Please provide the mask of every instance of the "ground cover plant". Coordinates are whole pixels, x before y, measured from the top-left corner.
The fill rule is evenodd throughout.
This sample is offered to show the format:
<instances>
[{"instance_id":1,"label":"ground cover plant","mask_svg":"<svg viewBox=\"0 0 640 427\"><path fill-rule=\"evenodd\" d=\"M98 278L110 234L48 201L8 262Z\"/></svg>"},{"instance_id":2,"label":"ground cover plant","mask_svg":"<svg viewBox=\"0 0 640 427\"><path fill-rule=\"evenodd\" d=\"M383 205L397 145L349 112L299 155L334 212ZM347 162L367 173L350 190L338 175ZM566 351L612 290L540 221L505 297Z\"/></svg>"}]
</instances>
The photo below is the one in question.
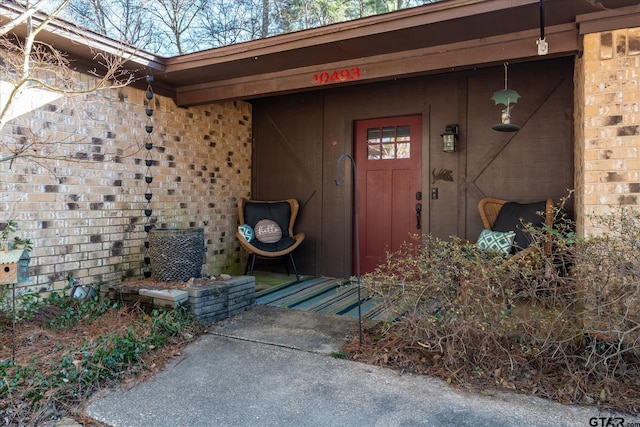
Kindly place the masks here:
<instances>
[{"instance_id":1,"label":"ground cover plant","mask_svg":"<svg viewBox=\"0 0 640 427\"><path fill-rule=\"evenodd\" d=\"M82 405L97 390L119 383L135 382L151 375L170 358L178 355L182 346L199 335L204 329L184 310L156 310L145 312L137 304L127 305L102 301L96 296L85 300L55 293L40 302L29 298L30 304L21 304L22 309L14 313L7 310L0 312L0 425L31 426L66 415L82 420ZM91 421L85 420L89 426Z\"/></svg>"},{"instance_id":2,"label":"ground cover plant","mask_svg":"<svg viewBox=\"0 0 640 427\"><path fill-rule=\"evenodd\" d=\"M363 291L384 302L388 310L388 321L367 330L362 345L354 341L345 348L345 353L353 359L423 374L436 375L451 383L474 389L504 389L552 399L563 403L586 404L636 414L640 412L640 265L636 258L640 250L640 214L626 209L591 219L609 232L600 237L575 239L573 224L558 206L554 229L536 230L529 227L534 246L540 249L526 259L515 262L501 253L479 249L475 244L458 239L442 240L429 235L418 237L387 257L386 262L362 280ZM544 239L553 239L552 253L543 253Z\"/></svg>"}]
</instances>

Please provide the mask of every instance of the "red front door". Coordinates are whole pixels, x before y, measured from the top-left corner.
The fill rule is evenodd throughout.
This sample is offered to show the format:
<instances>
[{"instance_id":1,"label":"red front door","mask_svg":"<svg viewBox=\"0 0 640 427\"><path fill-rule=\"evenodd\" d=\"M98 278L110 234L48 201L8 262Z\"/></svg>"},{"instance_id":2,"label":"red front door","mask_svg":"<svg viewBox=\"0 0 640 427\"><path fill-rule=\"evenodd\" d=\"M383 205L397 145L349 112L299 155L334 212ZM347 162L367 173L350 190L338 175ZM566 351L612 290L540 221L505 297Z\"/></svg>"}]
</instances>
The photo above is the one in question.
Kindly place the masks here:
<instances>
[{"instance_id":1,"label":"red front door","mask_svg":"<svg viewBox=\"0 0 640 427\"><path fill-rule=\"evenodd\" d=\"M357 121L355 125L355 156L358 184L360 259L361 273L371 272L384 258L387 251L393 251L399 248L402 242L406 241L410 234L420 232L419 218L416 214L416 204L421 202L416 199L416 193L421 191L421 115Z\"/></svg>"}]
</instances>

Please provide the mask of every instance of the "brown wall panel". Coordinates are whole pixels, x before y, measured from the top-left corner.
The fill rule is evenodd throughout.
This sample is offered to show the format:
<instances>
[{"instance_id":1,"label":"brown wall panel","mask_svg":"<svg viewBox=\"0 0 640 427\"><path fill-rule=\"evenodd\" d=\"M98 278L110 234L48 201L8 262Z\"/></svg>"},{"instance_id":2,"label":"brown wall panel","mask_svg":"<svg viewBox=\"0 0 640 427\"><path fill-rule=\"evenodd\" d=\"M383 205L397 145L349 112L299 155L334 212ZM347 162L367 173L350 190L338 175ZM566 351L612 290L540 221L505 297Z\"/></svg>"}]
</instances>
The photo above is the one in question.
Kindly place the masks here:
<instances>
[{"instance_id":1,"label":"brown wall panel","mask_svg":"<svg viewBox=\"0 0 640 427\"><path fill-rule=\"evenodd\" d=\"M490 125L500 122L500 105L496 105L489 99L495 90L504 88L504 68L500 67L478 71L469 75L468 142L467 203L467 237L474 240L482 228L477 212L477 202L483 197L492 197L522 202L531 202L552 198L556 200L567 195L567 190L573 188L573 147L572 138L573 62L570 58L532 63L508 65L508 87L517 91L521 96L512 111L512 123L521 126L521 130L513 133L496 132Z\"/></svg>"},{"instance_id":2,"label":"brown wall panel","mask_svg":"<svg viewBox=\"0 0 640 427\"><path fill-rule=\"evenodd\" d=\"M304 232L306 236L302 246L296 250L295 259L299 272L307 274L317 274L317 255L321 221L319 213L321 209L322 181L322 99L320 95L311 93L261 100L254 103L253 179L252 198L260 200L274 200L294 198L300 202L300 211L296 221L295 232Z\"/></svg>"},{"instance_id":3,"label":"brown wall panel","mask_svg":"<svg viewBox=\"0 0 640 427\"><path fill-rule=\"evenodd\" d=\"M424 147L429 142L427 137L429 104L424 95L424 80L414 80L410 82L389 82L345 89L328 91L325 97L325 156L324 169L327 173L323 221L326 225L323 229L322 249L325 255L322 272L327 275L348 277L356 273L352 255L354 251L352 238L353 196L351 179L339 188L332 183L335 178L338 158L342 153L353 154L353 126L355 121L382 117L418 114L422 115L422 142ZM350 163L342 167L342 175L351 177L352 170ZM428 208L425 203L425 217L428 217ZM425 177L423 172L423 189ZM340 233L333 232L340 229Z\"/></svg>"},{"instance_id":4,"label":"brown wall panel","mask_svg":"<svg viewBox=\"0 0 640 427\"><path fill-rule=\"evenodd\" d=\"M431 108L429 137L430 141L429 162L423 162L424 173L428 175L426 184L423 188L425 199L429 201L430 213L428 230L435 236L445 239L450 236L458 234L458 224L460 219L458 213L464 201L464 194L459 187L459 183L463 178L464 174L465 144L464 135L466 128L466 114L464 110L466 102L466 74L453 74L434 79L430 79L425 96L429 100ZM441 135L445 130L447 124L458 124L461 135L456 153L444 153ZM453 181L448 180L449 173Z\"/></svg>"},{"instance_id":5,"label":"brown wall panel","mask_svg":"<svg viewBox=\"0 0 640 427\"><path fill-rule=\"evenodd\" d=\"M499 122L501 106L496 106L491 99L493 92L504 87L504 66L455 73L263 99L254 102L254 196L268 199L295 197L303 203L308 200L296 229L306 233L307 241L299 248L300 270L306 274L347 277L353 274L352 255L353 182L350 162L346 161L339 172L345 182L338 188L335 184L337 163L340 154L353 154L353 125L356 120L415 114L422 115L423 168L422 175L423 207L423 230L445 239L454 234L475 241L481 228L476 204L481 197L490 196L526 202L563 196L572 185L572 58L509 65L508 87L518 91L521 97L512 114L512 121L523 126L520 132L510 134L494 131L490 126ZM443 153L441 136L447 124L460 124L460 139L457 153ZM431 199L431 188L438 188L438 199ZM453 181L442 178L450 173Z\"/></svg>"}]
</instances>

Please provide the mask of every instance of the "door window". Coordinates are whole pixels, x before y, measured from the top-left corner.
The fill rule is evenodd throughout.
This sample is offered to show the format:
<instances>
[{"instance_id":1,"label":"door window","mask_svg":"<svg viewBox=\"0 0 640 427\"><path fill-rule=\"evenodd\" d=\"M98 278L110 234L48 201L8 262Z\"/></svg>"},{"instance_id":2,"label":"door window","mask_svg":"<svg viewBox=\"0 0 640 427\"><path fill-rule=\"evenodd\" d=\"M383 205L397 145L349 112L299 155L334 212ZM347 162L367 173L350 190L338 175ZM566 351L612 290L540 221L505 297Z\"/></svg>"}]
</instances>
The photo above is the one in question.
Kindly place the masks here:
<instances>
[{"instance_id":1,"label":"door window","mask_svg":"<svg viewBox=\"0 0 640 427\"><path fill-rule=\"evenodd\" d=\"M386 160L405 159L410 158L411 141L410 134L410 126L405 125L401 126L390 126L370 128L367 129L367 156L368 160Z\"/></svg>"}]
</instances>

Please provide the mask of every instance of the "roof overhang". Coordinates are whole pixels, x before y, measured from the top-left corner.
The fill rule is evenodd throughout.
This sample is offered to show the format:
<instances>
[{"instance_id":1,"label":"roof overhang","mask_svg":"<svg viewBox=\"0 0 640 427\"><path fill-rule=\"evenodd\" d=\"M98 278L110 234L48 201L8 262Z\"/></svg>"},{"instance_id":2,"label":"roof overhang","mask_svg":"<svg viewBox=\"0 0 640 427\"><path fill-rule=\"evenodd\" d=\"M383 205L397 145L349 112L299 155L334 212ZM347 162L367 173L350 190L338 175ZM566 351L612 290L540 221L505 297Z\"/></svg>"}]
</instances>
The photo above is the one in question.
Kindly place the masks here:
<instances>
[{"instance_id":1,"label":"roof overhang","mask_svg":"<svg viewBox=\"0 0 640 427\"><path fill-rule=\"evenodd\" d=\"M57 18L50 21L38 36L38 40L46 43L65 53L72 61L70 66L78 71L85 72L91 70L98 70L102 67L98 62L97 53L112 55L122 59L125 68L139 74L140 79L151 70L160 71L165 69L164 63L165 59L75 25L70 22ZM0 4L0 27L20 17L25 9L21 7L9 1ZM28 32L25 24L21 24L10 31L19 37L24 38ZM35 13L32 18L35 26L39 24L47 17L40 13ZM176 90L172 87L166 89L166 94L174 95Z\"/></svg>"},{"instance_id":2,"label":"roof overhang","mask_svg":"<svg viewBox=\"0 0 640 427\"><path fill-rule=\"evenodd\" d=\"M72 27L69 23L55 22L43 35L46 41L78 58L80 63L90 68L95 49L108 50L128 54L126 67L142 74L153 73L155 77L154 91L174 97L178 105L187 106L225 100L249 99L280 94L371 82L499 64L505 61L515 62L574 55L580 50L580 35L585 33L640 26L640 8L635 0L499 0L445 0L436 3L328 26L306 30L170 58L164 58L122 46L114 41L96 34ZM544 11L544 34L549 46L549 54L543 57L538 56L537 42L541 35L540 18L541 4ZM0 25L6 21L6 6L0 5Z\"/></svg>"},{"instance_id":3,"label":"roof overhang","mask_svg":"<svg viewBox=\"0 0 640 427\"><path fill-rule=\"evenodd\" d=\"M167 59L165 72L157 76L176 87L176 100L179 105L193 105L219 100L248 99L279 94L408 77L498 64L539 59L537 41L541 35L540 0L447 0L440 2L377 16ZM640 11L635 0L606 0L598 2L586 0L546 0L543 5L545 38L549 45L549 57L575 55L580 48L579 16L587 14L597 23L602 13L611 24L616 22L615 16L625 16L625 24L640 26ZM319 78L335 75L339 78L326 82ZM358 70L357 79L351 77L350 70Z\"/></svg>"},{"instance_id":4,"label":"roof overhang","mask_svg":"<svg viewBox=\"0 0 640 427\"><path fill-rule=\"evenodd\" d=\"M598 32L603 32L626 28L635 28L640 27L640 2L634 6L630 6L617 9L604 10L597 12L584 14L576 17L576 21L579 27L579 31L581 35Z\"/></svg>"}]
</instances>

